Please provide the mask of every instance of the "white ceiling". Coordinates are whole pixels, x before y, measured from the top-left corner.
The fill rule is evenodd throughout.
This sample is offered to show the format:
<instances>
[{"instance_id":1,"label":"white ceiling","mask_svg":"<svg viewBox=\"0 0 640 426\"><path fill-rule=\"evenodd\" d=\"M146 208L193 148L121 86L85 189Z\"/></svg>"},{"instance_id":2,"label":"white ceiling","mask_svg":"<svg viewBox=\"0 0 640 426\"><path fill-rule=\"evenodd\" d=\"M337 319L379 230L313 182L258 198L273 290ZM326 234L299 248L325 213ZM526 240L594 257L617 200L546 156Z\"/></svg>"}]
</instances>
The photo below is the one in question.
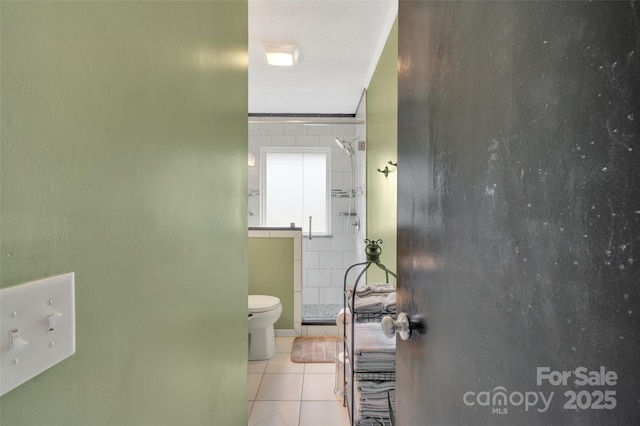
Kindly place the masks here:
<instances>
[{"instance_id":1,"label":"white ceiling","mask_svg":"<svg viewBox=\"0 0 640 426\"><path fill-rule=\"evenodd\" d=\"M368 85L397 14L397 0L249 0L249 114L354 114L363 91ZM263 43L292 43L297 44L299 51L299 63L292 67L277 67L267 65Z\"/></svg>"}]
</instances>

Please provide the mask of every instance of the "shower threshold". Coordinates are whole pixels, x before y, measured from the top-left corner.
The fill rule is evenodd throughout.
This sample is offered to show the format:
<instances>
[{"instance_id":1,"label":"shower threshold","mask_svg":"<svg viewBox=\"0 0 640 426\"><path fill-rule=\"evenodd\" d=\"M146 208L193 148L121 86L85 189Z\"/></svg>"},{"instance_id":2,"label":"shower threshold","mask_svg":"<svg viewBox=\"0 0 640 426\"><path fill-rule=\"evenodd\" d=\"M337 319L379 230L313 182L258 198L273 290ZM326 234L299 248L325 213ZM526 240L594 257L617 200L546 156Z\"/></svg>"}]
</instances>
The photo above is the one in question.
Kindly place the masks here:
<instances>
[{"instance_id":1,"label":"shower threshold","mask_svg":"<svg viewBox=\"0 0 640 426\"><path fill-rule=\"evenodd\" d=\"M302 306L302 325L335 325L337 316L339 312L344 306L341 304L307 304Z\"/></svg>"}]
</instances>

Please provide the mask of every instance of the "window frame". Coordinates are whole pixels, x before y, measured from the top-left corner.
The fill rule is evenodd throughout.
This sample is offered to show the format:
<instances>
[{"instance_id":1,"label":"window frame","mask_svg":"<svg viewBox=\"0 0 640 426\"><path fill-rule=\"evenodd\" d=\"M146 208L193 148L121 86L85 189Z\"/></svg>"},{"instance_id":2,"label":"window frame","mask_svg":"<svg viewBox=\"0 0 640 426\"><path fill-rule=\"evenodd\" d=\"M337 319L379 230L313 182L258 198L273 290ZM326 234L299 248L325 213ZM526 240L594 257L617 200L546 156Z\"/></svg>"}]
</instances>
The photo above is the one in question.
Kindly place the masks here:
<instances>
[{"instance_id":1,"label":"window frame","mask_svg":"<svg viewBox=\"0 0 640 426\"><path fill-rule=\"evenodd\" d=\"M268 196L266 186L267 162L267 154L272 153L299 154L312 153L325 155L325 177L325 202L326 232L318 232L313 230L314 227L312 223L312 230L311 235L321 237L331 235L331 157L332 153L330 147L298 147L293 146L289 147L260 147L260 225L263 227L268 227L267 223L266 204ZM302 228L305 237L308 237L308 221L303 218L304 223L300 224L296 223L296 227Z\"/></svg>"}]
</instances>

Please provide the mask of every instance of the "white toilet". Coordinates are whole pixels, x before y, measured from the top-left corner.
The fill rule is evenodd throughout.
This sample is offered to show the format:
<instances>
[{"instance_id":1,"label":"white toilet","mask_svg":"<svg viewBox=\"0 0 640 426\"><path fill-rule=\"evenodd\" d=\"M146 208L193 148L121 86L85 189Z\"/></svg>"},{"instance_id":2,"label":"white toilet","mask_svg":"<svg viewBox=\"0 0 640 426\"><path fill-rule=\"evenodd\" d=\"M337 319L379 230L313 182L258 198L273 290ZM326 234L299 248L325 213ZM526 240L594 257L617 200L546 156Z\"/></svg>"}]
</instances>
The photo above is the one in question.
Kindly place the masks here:
<instances>
[{"instance_id":1,"label":"white toilet","mask_svg":"<svg viewBox=\"0 0 640 426\"><path fill-rule=\"evenodd\" d=\"M263 360L268 359L274 354L275 348L274 324L279 318L282 312L282 306L279 298L265 295L248 295L248 301L249 329L249 360Z\"/></svg>"}]
</instances>

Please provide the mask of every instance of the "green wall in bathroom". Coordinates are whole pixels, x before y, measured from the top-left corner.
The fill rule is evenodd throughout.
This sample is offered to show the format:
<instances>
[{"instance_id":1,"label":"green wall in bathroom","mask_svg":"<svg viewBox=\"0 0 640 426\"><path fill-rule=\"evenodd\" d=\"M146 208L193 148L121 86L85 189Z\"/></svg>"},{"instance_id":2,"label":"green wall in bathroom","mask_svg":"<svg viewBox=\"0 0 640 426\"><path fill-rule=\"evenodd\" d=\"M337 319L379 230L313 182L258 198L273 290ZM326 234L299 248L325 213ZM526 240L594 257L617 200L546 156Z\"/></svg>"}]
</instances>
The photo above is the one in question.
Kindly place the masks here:
<instances>
[{"instance_id":1,"label":"green wall in bathroom","mask_svg":"<svg viewBox=\"0 0 640 426\"><path fill-rule=\"evenodd\" d=\"M263 294L279 297L283 308L280 318L275 324L275 329L294 329L294 242L293 238L249 238L248 249L249 257L249 294Z\"/></svg>"},{"instance_id":2,"label":"green wall in bathroom","mask_svg":"<svg viewBox=\"0 0 640 426\"><path fill-rule=\"evenodd\" d=\"M389 165L388 161L397 162L397 70L398 48L398 23L396 19L368 89L367 94L367 116L366 120L367 132L367 239L383 239L381 261L392 271L396 272L397 204L397 168ZM367 272L367 282L385 281L384 272L377 268L370 268ZM386 165L390 170L387 178L376 169L383 169Z\"/></svg>"},{"instance_id":3,"label":"green wall in bathroom","mask_svg":"<svg viewBox=\"0 0 640 426\"><path fill-rule=\"evenodd\" d=\"M0 178L0 285L4 288L35 279L72 271L76 272L77 353L0 398L0 425L19 425L247 425L247 196L247 1L107 2L0 2L0 6L1 109Z\"/></svg>"}]
</instances>

